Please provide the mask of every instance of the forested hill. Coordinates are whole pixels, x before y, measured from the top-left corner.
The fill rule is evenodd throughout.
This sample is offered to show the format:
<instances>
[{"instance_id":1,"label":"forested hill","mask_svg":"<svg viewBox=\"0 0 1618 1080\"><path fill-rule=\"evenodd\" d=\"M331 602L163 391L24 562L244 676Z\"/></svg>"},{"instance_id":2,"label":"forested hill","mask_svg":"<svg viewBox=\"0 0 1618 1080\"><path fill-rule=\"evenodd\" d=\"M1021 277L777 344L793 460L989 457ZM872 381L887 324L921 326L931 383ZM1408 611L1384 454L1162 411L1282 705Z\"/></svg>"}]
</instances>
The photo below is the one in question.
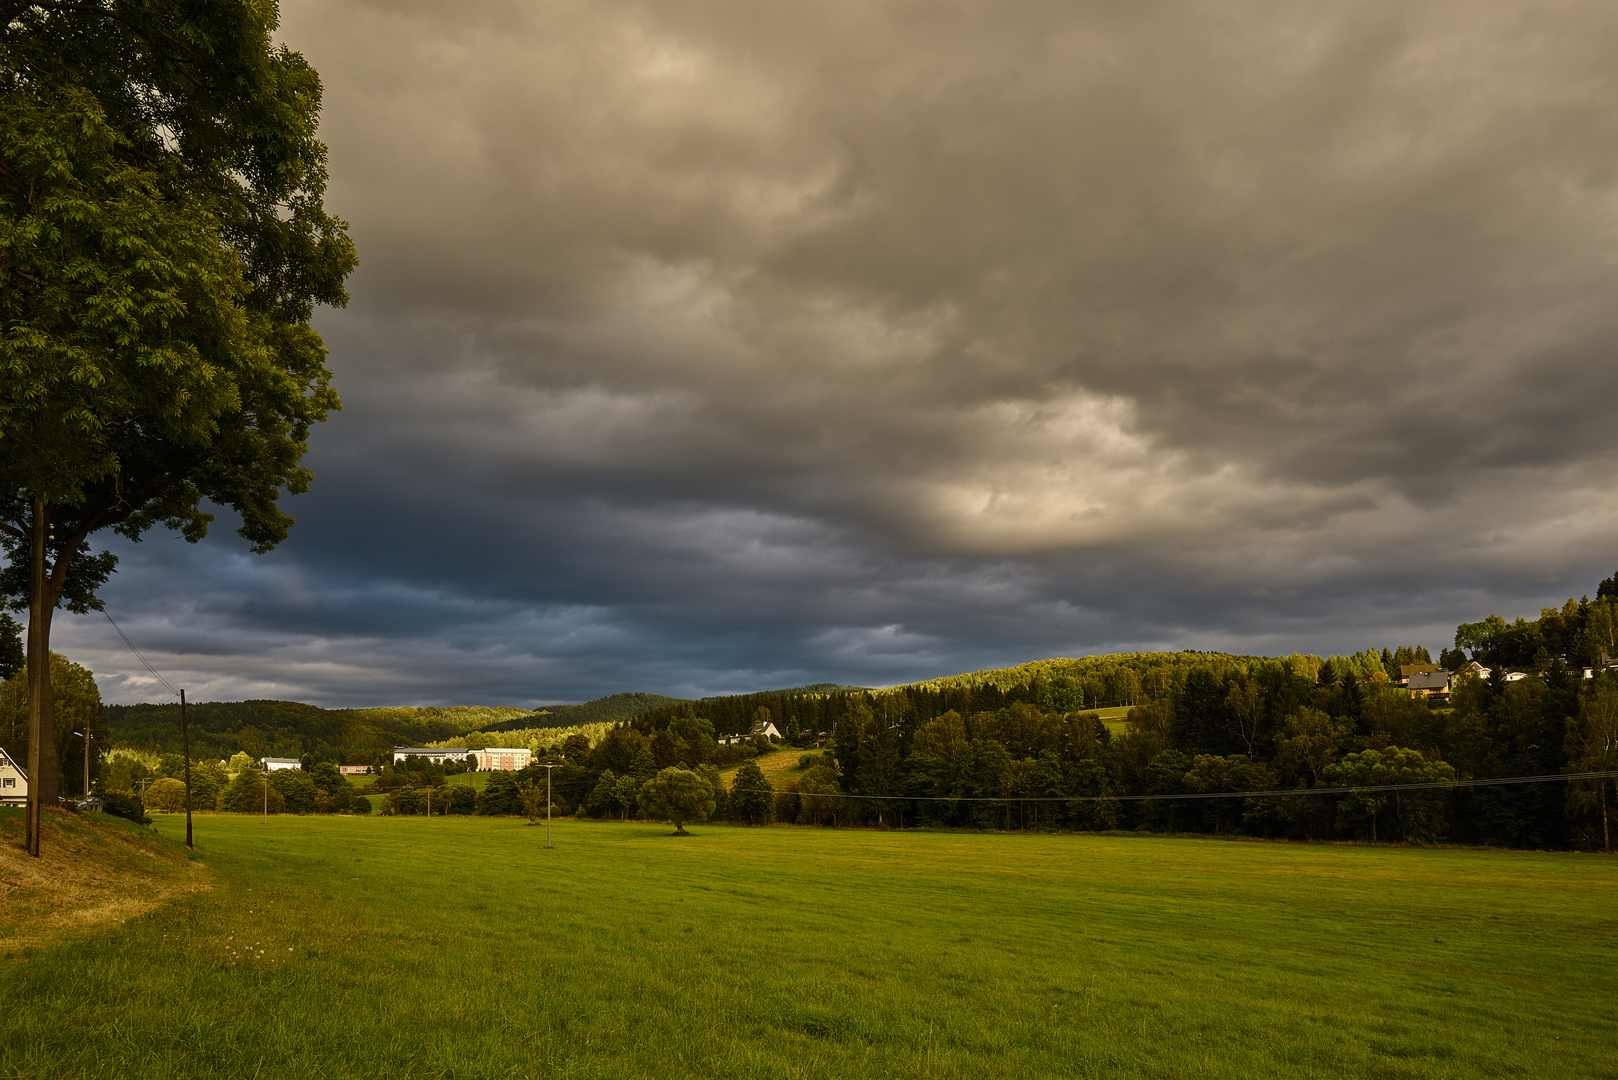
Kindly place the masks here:
<instances>
[{"instance_id":1,"label":"forested hill","mask_svg":"<svg viewBox=\"0 0 1618 1080\"><path fill-rule=\"evenodd\" d=\"M549 706L535 711L512 707L467 706L330 709L298 702L267 700L197 703L190 705L192 756L227 758L239 750L254 756L298 757L314 753L339 762L351 754L366 755L386 751L397 745L420 745L456 739L477 731L492 733L623 721L649 710L689 704L685 699L642 693L623 693L576 705ZM179 752L181 743L179 705L108 705L109 745L160 753Z\"/></svg>"},{"instance_id":2,"label":"forested hill","mask_svg":"<svg viewBox=\"0 0 1618 1080\"><path fill-rule=\"evenodd\" d=\"M339 761L348 755L387 751L396 745L414 745L452 738L516 719L531 727L533 713L521 708L466 706L415 708L324 709L313 705L288 701L258 700L251 701L194 703L188 708L192 756L227 758L241 750L253 756L299 757L312 752ZM107 705L111 745L161 753L179 752L181 743L179 705Z\"/></svg>"},{"instance_id":3,"label":"forested hill","mask_svg":"<svg viewBox=\"0 0 1618 1080\"><path fill-rule=\"evenodd\" d=\"M671 719L694 714L710 721L719 736L746 733L764 709L782 733L795 733L806 728L829 733L847 710L859 707L856 699L887 705L896 723L902 715L937 716L952 709L963 714L997 711L1020 701L1050 711L1067 712L1135 702L1160 695L1182 682L1190 668L1209 664L1246 670L1258 663L1279 663L1312 679L1326 661L1312 655L1273 659L1189 651L1173 653L1140 653L1038 660L1013 667L977 671L878 690L822 684L818 686L702 699L648 710L631 719L632 726L646 734L665 728ZM1377 654L1369 652L1335 662L1356 671L1383 670L1383 662Z\"/></svg>"},{"instance_id":4,"label":"forested hill","mask_svg":"<svg viewBox=\"0 0 1618 1080\"><path fill-rule=\"evenodd\" d=\"M626 692L575 705L553 705L478 729L492 733L515 730L555 728L625 720L654 709L690 704L690 700L648 693Z\"/></svg>"}]
</instances>

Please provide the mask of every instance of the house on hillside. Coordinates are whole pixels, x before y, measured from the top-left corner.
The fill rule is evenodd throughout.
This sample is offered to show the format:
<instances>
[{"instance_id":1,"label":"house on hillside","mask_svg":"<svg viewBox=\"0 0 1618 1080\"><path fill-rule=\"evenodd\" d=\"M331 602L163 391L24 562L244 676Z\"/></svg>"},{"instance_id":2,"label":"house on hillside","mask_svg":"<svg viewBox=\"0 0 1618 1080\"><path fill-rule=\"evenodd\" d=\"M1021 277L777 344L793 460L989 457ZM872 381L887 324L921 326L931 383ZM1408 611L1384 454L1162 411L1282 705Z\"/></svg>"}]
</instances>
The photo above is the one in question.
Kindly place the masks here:
<instances>
[{"instance_id":1,"label":"house on hillside","mask_svg":"<svg viewBox=\"0 0 1618 1080\"><path fill-rule=\"evenodd\" d=\"M338 767L340 776L352 776L367 775L371 773L375 770L375 766L367 765L342 765Z\"/></svg>"},{"instance_id":2,"label":"house on hillside","mask_svg":"<svg viewBox=\"0 0 1618 1080\"><path fill-rule=\"evenodd\" d=\"M395 765L413 758L420 758L434 764L440 764L446 761L465 761L472 752L463 747L425 748L394 747L392 760Z\"/></svg>"},{"instance_id":3,"label":"house on hillside","mask_svg":"<svg viewBox=\"0 0 1618 1080\"><path fill-rule=\"evenodd\" d=\"M471 752L468 756L469 762L475 760L477 771L515 771L528 767L532 762L532 752L526 748L491 748Z\"/></svg>"},{"instance_id":4,"label":"house on hillside","mask_svg":"<svg viewBox=\"0 0 1618 1080\"><path fill-rule=\"evenodd\" d=\"M1400 676L1396 683L1400 685L1410 685L1410 680L1413 675L1422 674L1433 674L1447 670L1440 665L1433 664L1420 664L1416 665L1400 665Z\"/></svg>"},{"instance_id":5,"label":"house on hillside","mask_svg":"<svg viewBox=\"0 0 1618 1080\"><path fill-rule=\"evenodd\" d=\"M722 745L732 745L745 742L749 742L755 737L759 735L780 740L782 737L780 732L773 723L765 722L763 723L755 723L746 734L724 736L717 741Z\"/></svg>"},{"instance_id":6,"label":"house on hillside","mask_svg":"<svg viewBox=\"0 0 1618 1080\"><path fill-rule=\"evenodd\" d=\"M12 760L4 751L0 749L0 805L26 805L28 790L28 780L26 774L20 765Z\"/></svg>"},{"instance_id":7,"label":"house on hillside","mask_svg":"<svg viewBox=\"0 0 1618 1080\"><path fill-rule=\"evenodd\" d=\"M1450 675L1448 671L1435 665L1436 671L1416 671L1409 674L1406 680L1409 691L1413 698L1429 698L1448 699L1449 693Z\"/></svg>"},{"instance_id":8,"label":"house on hillside","mask_svg":"<svg viewBox=\"0 0 1618 1080\"><path fill-rule=\"evenodd\" d=\"M267 757L260 760L262 765L266 771L296 770L301 768L301 759Z\"/></svg>"}]
</instances>

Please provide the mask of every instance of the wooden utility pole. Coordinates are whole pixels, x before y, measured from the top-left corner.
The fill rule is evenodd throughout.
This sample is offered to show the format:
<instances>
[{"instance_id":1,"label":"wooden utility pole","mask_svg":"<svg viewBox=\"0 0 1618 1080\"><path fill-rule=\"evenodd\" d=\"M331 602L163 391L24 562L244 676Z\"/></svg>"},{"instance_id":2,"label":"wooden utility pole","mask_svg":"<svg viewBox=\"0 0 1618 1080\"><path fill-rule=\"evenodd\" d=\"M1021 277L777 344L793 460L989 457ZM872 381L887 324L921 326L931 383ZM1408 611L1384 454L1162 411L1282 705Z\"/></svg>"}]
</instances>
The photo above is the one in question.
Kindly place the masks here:
<instances>
[{"instance_id":1,"label":"wooden utility pole","mask_svg":"<svg viewBox=\"0 0 1618 1080\"><path fill-rule=\"evenodd\" d=\"M267 825L268 785L267 768L263 778L264 784L264 810L263 823Z\"/></svg>"},{"instance_id":2,"label":"wooden utility pole","mask_svg":"<svg viewBox=\"0 0 1618 1080\"><path fill-rule=\"evenodd\" d=\"M547 848L552 849L551 816L551 780L553 765L546 763L547 777Z\"/></svg>"},{"instance_id":3,"label":"wooden utility pole","mask_svg":"<svg viewBox=\"0 0 1618 1080\"><path fill-rule=\"evenodd\" d=\"M185 799L186 813L186 832L185 847L194 851L192 819L191 771L189 751L186 691L181 688L180 693L182 729L182 749L184 761L184 779L186 787Z\"/></svg>"}]
</instances>

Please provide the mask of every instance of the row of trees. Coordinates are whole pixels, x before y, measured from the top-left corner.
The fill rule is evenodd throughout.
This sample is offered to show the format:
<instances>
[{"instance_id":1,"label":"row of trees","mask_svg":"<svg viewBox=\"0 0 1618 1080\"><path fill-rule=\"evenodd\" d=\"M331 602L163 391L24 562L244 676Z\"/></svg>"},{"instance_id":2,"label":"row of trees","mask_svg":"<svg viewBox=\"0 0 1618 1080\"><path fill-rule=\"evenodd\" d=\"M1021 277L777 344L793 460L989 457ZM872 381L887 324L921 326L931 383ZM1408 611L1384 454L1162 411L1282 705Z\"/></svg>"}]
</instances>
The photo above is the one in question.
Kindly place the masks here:
<instances>
[{"instance_id":1,"label":"row of trees","mask_svg":"<svg viewBox=\"0 0 1618 1080\"><path fill-rule=\"evenodd\" d=\"M1596 598L1569 599L1559 608L1545 607L1535 621L1520 617L1510 622L1494 614L1479 622L1463 624L1457 628L1455 652L1446 654L1444 662L1453 671L1466 661L1461 649L1486 666L1503 666L1524 671L1543 671L1554 663L1567 662L1579 667L1604 665L1604 659L1618 652L1618 572L1598 585Z\"/></svg>"},{"instance_id":2,"label":"row of trees","mask_svg":"<svg viewBox=\"0 0 1618 1080\"><path fill-rule=\"evenodd\" d=\"M1171 796L1432 783L1618 769L1618 672L1576 681L1554 664L1539 678L1508 682L1499 669L1487 680L1461 676L1448 705L1417 700L1387 679L1386 665L1406 657L1371 652L1314 664L1209 655L1111 727L1092 712L1049 712L1037 702L1063 690L1059 675L1039 687L992 688L987 697L1012 701L995 710L934 710L941 695L971 693L971 688L897 690L777 701L789 713L795 705L834 717L826 751L745 812L732 813L736 789L716 793L719 816L826 824L932 824L962 827L1155 829L1311 837L1437 839L1540 848L1609 846L1618 802L1612 781L1570 781L1411 793L1271 796L1179 802ZM612 730L597 745L553 753L559 804L598 816L631 816L639 811L639 786L666 767L717 775L703 718L675 715L659 730L645 716Z\"/></svg>"}]
</instances>

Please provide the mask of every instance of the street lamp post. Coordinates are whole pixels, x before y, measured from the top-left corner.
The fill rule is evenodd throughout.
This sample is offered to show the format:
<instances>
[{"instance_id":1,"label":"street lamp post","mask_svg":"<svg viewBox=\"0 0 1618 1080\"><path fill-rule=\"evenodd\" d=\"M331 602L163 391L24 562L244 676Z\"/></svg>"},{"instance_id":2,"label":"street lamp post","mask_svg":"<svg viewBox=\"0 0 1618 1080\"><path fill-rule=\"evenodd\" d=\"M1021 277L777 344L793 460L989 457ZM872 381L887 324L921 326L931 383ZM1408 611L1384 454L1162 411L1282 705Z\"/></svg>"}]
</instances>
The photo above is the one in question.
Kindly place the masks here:
<instances>
[{"instance_id":1,"label":"street lamp post","mask_svg":"<svg viewBox=\"0 0 1618 1080\"><path fill-rule=\"evenodd\" d=\"M87 724L84 731L74 731L73 734L82 736L85 740L84 765L83 798L88 799L90 795L90 773L89 769L90 757L90 744L92 737Z\"/></svg>"}]
</instances>

